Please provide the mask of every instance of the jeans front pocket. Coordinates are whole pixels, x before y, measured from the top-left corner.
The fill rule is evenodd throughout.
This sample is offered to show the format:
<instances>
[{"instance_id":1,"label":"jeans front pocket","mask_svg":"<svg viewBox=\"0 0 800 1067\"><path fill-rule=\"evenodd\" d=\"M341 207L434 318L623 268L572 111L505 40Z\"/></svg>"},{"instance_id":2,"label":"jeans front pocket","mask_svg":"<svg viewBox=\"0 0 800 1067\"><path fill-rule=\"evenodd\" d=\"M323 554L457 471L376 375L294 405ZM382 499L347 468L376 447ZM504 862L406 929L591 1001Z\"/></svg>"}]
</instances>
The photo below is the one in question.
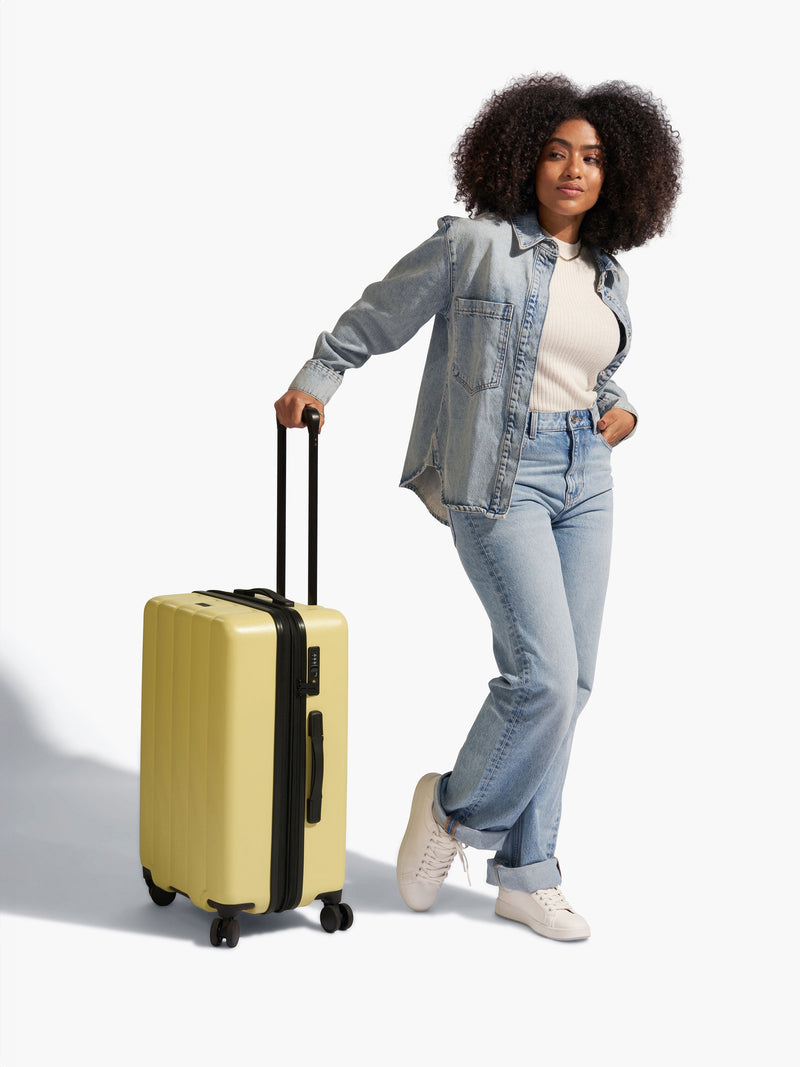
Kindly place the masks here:
<instances>
[{"instance_id":1,"label":"jeans front pocket","mask_svg":"<svg viewBox=\"0 0 800 1067\"><path fill-rule=\"evenodd\" d=\"M454 302L455 344L455 354L452 371L454 376L470 394L498 386L502 378L514 304L456 297Z\"/></svg>"},{"instance_id":2,"label":"jeans front pocket","mask_svg":"<svg viewBox=\"0 0 800 1067\"><path fill-rule=\"evenodd\" d=\"M602 443L606 448L609 452L613 452L614 448L599 430L595 435Z\"/></svg>"}]
</instances>

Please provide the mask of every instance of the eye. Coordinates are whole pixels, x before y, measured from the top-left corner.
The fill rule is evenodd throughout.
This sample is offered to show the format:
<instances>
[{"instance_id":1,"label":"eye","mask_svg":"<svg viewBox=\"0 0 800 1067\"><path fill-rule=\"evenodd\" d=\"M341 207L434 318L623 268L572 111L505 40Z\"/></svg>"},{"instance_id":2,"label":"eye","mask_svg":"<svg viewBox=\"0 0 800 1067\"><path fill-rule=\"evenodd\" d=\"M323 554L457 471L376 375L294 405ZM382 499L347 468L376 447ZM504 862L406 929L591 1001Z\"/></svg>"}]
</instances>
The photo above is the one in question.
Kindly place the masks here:
<instances>
[{"instance_id":1,"label":"eye","mask_svg":"<svg viewBox=\"0 0 800 1067\"><path fill-rule=\"evenodd\" d=\"M598 167L602 165L602 160L598 157L591 156L589 157L585 157L584 162L592 164L598 166Z\"/></svg>"}]
</instances>

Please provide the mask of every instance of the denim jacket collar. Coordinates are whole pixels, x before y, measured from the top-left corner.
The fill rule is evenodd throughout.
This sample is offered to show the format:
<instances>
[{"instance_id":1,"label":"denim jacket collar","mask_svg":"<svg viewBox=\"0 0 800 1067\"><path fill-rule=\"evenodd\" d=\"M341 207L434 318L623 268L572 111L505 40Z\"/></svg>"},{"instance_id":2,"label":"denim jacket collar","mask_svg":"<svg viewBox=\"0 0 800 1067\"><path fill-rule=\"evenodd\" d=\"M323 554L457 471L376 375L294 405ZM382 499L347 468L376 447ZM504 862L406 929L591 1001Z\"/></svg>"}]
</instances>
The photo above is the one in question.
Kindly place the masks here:
<instances>
[{"instance_id":1,"label":"denim jacket collar","mask_svg":"<svg viewBox=\"0 0 800 1067\"><path fill-rule=\"evenodd\" d=\"M551 236L542 229L536 215L532 213L512 218L511 223L520 251L526 251L542 241L547 239Z\"/></svg>"},{"instance_id":2,"label":"denim jacket collar","mask_svg":"<svg viewBox=\"0 0 800 1067\"><path fill-rule=\"evenodd\" d=\"M535 213L513 217L511 224L520 251L523 252L533 248L538 244L544 241L552 240L552 236L543 230ZM612 257L594 245L589 246L602 276L609 271L619 282L619 270L618 265Z\"/></svg>"}]
</instances>

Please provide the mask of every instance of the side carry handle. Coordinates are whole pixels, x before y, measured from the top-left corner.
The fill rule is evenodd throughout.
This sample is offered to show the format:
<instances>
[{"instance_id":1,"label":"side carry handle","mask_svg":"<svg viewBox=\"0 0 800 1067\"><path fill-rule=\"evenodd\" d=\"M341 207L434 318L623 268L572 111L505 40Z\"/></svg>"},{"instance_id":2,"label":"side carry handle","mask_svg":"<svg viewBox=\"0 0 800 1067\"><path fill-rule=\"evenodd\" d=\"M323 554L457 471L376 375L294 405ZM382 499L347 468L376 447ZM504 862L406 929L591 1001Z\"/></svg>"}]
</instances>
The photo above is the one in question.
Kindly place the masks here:
<instances>
[{"instance_id":1,"label":"side carry handle","mask_svg":"<svg viewBox=\"0 0 800 1067\"><path fill-rule=\"evenodd\" d=\"M323 733L323 717L321 711L311 711L308 717L308 732L311 742L311 776L310 795L307 802L307 820L310 825L321 821L322 805L322 788L324 772Z\"/></svg>"},{"instance_id":2,"label":"side carry handle","mask_svg":"<svg viewBox=\"0 0 800 1067\"><path fill-rule=\"evenodd\" d=\"M320 423L320 415L316 408L307 405L303 412L303 419L308 429L309 454L308 465L308 560L307 564L308 584L308 605L317 604L318 511L318 442ZM286 539L286 428L278 421L277 477L276 588L279 596L285 596Z\"/></svg>"}]
</instances>

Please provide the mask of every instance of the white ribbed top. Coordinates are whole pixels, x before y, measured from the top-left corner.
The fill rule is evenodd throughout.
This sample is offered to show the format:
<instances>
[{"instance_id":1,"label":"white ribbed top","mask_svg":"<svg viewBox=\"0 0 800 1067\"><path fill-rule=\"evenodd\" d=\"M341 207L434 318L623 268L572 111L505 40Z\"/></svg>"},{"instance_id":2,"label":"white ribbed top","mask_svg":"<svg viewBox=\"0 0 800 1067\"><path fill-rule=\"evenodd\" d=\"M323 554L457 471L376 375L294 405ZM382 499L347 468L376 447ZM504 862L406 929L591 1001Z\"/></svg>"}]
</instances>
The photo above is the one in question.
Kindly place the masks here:
<instances>
[{"instance_id":1,"label":"white ribbed top","mask_svg":"<svg viewBox=\"0 0 800 1067\"><path fill-rule=\"evenodd\" d=\"M619 347L620 333L618 320L596 291L597 269L591 253L577 244L570 244L556 239L559 247L559 255L550 284L548 306L540 342L530 401L531 411L558 412L591 407L597 399L593 389L599 373L611 362Z\"/></svg>"}]
</instances>

